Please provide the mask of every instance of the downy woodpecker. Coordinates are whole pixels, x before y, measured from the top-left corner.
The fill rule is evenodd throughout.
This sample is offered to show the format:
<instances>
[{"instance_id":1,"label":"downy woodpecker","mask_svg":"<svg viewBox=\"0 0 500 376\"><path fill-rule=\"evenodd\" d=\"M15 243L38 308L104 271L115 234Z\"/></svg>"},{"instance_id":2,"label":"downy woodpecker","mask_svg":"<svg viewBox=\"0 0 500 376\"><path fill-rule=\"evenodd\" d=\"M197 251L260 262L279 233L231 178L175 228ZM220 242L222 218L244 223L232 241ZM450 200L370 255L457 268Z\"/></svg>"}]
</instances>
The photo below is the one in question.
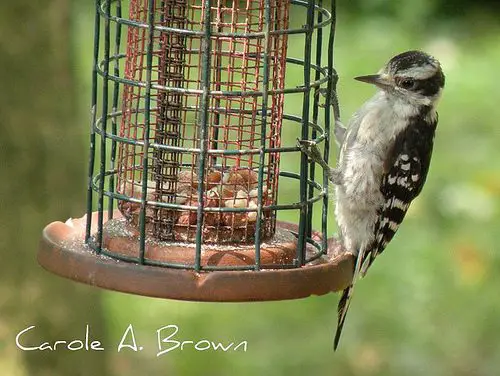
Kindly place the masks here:
<instances>
[{"instance_id":1,"label":"downy woodpecker","mask_svg":"<svg viewBox=\"0 0 500 376\"><path fill-rule=\"evenodd\" d=\"M327 166L314 142L299 140L299 146L310 158L319 163L328 171L330 179L335 186L335 213L341 241L346 250L357 257L352 284L344 290L338 306L338 320L333 349L337 348L352 295L354 284L360 275L364 276L367 270L393 237L404 217L412 200L421 192L428 172L438 118L436 106L446 81L439 62L428 54L418 51L408 51L394 57L375 75L356 77L356 80L377 86L380 90L357 111L346 128L335 124L335 136L340 148L336 169Z\"/></svg>"}]
</instances>

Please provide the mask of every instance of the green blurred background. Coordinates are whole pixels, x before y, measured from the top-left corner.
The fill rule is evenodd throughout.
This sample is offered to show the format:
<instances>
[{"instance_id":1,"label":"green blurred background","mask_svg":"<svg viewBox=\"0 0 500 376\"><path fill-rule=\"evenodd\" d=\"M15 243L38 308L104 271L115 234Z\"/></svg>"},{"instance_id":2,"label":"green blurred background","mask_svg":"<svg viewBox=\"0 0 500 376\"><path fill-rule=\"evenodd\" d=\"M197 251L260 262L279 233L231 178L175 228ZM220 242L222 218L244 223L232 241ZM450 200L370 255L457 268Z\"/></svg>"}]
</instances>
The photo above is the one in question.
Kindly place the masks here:
<instances>
[{"instance_id":1,"label":"green blurred background","mask_svg":"<svg viewBox=\"0 0 500 376\"><path fill-rule=\"evenodd\" d=\"M421 196L412 206L404 226L365 279L358 284L339 352L330 350L336 320L336 294L293 301L244 304L211 304L160 300L104 291L64 280L43 271L36 263L37 246L43 227L51 221L81 216L85 209L85 174L87 164L93 16L93 2L70 0L1 2L0 6L0 248L3 261L0 265L0 363L1 375L257 375L496 375L500 373L500 252L497 239L500 227L500 91L498 83L500 60L500 6L498 1L467 1L425 0L406 2L383 0L338 1L338 22L335 60L340 76L339 90L344 123L356 108L373 93L374 89L351 80L356 75L374 73L388 58L406 49L424 49L440 59L447 78L429 181ZM155 330L167 324L179 325L178 340L248 341L248 352L175 351L156 358ZM83 338L86 324L91 325L91 336L104 342L105 352L21 352L15 345L15 334L32 324L37 331L25 339L38 342ZM116 346L128 325L133 323L137 340L146 350L117 353ZM300 44L291 43L290 56L300 57ZM302 23L303 15L294 10L290 22ZM293 169L294 159L289 159L283 167ZM285 141L293 142L295 135L289 134ZM296 195L296 191L283 191L284 195Z\"/></svg>"}]
</instances>

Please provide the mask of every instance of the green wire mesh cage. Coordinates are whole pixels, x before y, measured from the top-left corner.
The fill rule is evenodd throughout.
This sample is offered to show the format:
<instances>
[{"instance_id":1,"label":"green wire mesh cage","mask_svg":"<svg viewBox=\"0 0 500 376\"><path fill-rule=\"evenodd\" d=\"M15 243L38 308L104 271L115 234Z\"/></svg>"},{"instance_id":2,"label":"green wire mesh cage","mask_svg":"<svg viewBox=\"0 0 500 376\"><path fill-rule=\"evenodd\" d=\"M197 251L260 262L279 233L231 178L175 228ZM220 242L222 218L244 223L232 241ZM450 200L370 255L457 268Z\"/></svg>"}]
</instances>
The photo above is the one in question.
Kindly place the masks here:
<instances>
[{"instance_id":1,"label":"green wire mesh cage","mask_svg":"<svg viewBox=\"0 0 500 376\"><path fill-rule=\"evenodd\" d=\"M154 296L198 300L265 300L302 297L341 289L348 284L353 260L342 252L338 244L327 237L328 179L326 172L317 173L315 166L295 144L287 145L281 136L294 126L300 138L324 144L324 157L328 159L331 110L338 116L338 104L335 90L337 78L333 65L333 46L335 27L335 1L327 9L321 0L154 0L106 1L96 0L96 6L89 172L86 218L45 228L39 260L44 267L66 277L112 289ZM286 114L284 108L287 97L301 95L302 106L298 114ZM295 153L301 157L298 171L283 171L280 160ZM289 56L288 45L292 37L301 37L303 58ZM280 186L297 186L298 198L289 201L279 195ZM297 211L298 225L276 220L281 211ZM321 229L314 232L312 225L313 211L321 212ZM303 15L304 24L295 28L289 14ZM324 44L326 48L326 66L322 65Z\"/></svg>"}]
</instances>

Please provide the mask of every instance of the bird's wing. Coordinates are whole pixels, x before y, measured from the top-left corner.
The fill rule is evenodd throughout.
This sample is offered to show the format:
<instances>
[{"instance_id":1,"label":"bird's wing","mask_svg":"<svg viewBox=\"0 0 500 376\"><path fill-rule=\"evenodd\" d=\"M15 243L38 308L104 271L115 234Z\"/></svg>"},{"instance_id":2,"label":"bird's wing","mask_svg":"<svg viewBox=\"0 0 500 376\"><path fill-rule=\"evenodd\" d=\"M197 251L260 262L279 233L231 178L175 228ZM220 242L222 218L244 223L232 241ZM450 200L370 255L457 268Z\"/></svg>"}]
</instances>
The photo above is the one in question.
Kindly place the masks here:
<instances>
[{"instance_id":1,"label":"bird's wing","mask_svg":"<svg viewBox=\"0 0 500 376\"><path fill-rule=\"evenodd\" d=\"M394 236L404 218L412 200L419 195L425 182L431 158L433 139L436 122L431 124L423 122L401 133L396 139L394 148L387 171L382 178L381 191L385 198L385 202L380 209L378 219L374 231L374 244L364 255L362 262L361 274L364 275L377 256L382 252ZM421 133L431 132L430 137Z\"/></svg>"}]
</instances>

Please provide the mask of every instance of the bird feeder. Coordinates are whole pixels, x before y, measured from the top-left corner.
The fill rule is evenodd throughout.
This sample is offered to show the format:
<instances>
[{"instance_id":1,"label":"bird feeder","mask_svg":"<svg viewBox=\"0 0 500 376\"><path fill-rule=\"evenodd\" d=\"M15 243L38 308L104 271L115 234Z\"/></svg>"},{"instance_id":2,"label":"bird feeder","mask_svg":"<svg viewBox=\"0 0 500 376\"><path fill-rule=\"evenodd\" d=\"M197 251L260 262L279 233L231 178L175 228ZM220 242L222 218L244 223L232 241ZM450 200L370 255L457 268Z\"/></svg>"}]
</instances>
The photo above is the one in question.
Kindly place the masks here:
<instances>
[{"instance_id":1,"label":"bird feeder","mask_svg":"<svg viewBox=\"0 0 500 376\"><path fill-rule=\"evenodd\" d=\"M38 258L42 266L58 275L105 288L150 296L199 301L240 301L290 299L341 290L350 283L354 261L327 232L328 196L328 177L326 172L320 173L294 143L286 144L284 134L297 132L299 138L324 144L324 156L328 158L331 106L338 116L335 88L337 79L333 64L333 44L335 28L335 0L328 11L319 0L132 0L127 2L96 0L96 9L87 212L83 218L53 223L45 227ZM284 171L281 161L288 156L297 156L297 171ZM284 211L296 211L298 223L294 224L276 219ZM290 97L302 106L293 114L285 114L285 105ZM280 193L281 188L296 188L297 197L291 200ZM321 214L321 229L313 231L312 220L315 210ZM300 41L302 57L292 57L289 52L292 39L295 48ZM326 66L322 65L324 35L327 47Z\"/></svg>"}]
</instances>

